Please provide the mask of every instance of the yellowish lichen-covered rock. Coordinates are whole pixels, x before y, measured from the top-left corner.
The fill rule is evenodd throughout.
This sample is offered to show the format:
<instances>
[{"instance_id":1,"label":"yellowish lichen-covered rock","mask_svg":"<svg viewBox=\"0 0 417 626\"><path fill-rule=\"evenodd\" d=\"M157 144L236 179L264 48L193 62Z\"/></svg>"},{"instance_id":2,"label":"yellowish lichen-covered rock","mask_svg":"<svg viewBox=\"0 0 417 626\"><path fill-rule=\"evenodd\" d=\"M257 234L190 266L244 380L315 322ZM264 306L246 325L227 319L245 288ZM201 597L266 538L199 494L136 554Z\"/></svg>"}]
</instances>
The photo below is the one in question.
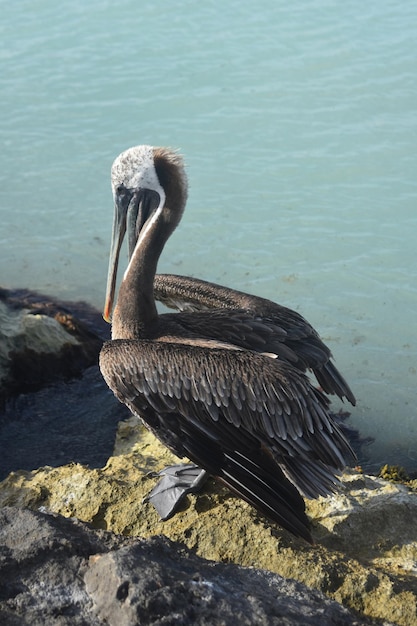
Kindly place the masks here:
<instances>
[{"instance_id":1,"label":"yellowish lichen-covered rock","mask_svg":"<svg viewBox=\"0 0 417 626\"><path fill-rule=\"evenodd\" d=\"M344 477L345 491L330 497L307 502L317 545L310 546L271 523L244 502L236 498L227 490L210 481L199 496L188 496L180 512L170 520L162 523L151 505L142 503L142 499L157 481L147 474L179 461L132 419L120 425L118 439L113 455L102 469L91 469L75 464L57 468L45 467L33 472L14 472L0 484L0 506L11 505L36 509L43 507L66 516L72 516L120 534L147 537L161 533L173 540L182 542L205 558L267 569L287 577L294 578L367 615L407 626L417 625L417 580L415 576L415 565L417 557L417 494L403 485L357 474L348 474Z\"/></svg>"}]
</instances>

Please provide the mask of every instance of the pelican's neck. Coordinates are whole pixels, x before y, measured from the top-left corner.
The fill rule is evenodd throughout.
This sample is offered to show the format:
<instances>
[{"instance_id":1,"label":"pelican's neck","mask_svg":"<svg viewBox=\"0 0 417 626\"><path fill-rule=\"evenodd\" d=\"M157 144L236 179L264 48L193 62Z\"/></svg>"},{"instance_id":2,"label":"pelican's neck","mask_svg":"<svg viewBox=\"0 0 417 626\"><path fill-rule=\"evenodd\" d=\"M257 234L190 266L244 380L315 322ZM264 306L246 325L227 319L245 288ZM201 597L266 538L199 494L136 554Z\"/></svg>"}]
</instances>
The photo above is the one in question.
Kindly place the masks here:
<instances>
[{"instance_id":1,"label":"pelican's neck","mask_svg":"<svg viewBox=\"0 0 417 626\"><path fill-rule=\"evenodd\" d=\"M123 339L150 338L155 334L158 324L158 314L155 302L153 284L159 258L165 242L165 238L159 237L156 228L154 232L149 231L146 238L137 245L121 283L112 321L112 339Z\"/></svg>"}]
</instances>

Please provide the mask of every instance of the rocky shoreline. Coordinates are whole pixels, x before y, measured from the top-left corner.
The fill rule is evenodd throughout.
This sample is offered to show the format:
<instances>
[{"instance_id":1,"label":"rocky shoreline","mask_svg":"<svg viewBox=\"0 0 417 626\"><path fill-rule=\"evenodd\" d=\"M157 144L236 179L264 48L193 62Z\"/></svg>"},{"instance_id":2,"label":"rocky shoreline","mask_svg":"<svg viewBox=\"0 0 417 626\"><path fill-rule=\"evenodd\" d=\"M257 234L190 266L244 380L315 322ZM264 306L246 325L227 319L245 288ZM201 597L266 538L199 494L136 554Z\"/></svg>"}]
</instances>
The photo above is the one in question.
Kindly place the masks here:
<instances>
[{"instance_id":1,"label":"rocky shoreline","mask_svg":"<svg viewBox=\"0 0 417 626\"><path fill-rule=\"evenodd\" d=\"M141 502L155 481L148 474L174 461L172 455L125 413L111 414L102 422L103 408L114 400L107 395L81 415L76 434L85 444L80 452L70 437L66 444L75 455L36 456L25 466L25 456L10 450L13 433L10 426L20 421L22 397L33 407L36 393L53 389L70 404L78 395L73 390L84 381L79 396L85 405L89 390L102 383L95 378L96 356L106 331L91 313L73 313L67 302L65 307L28 292L19 309L19 297L3 290L0 357L2 392L1 429L11 438L1 441L3 457L9 459L0 484L0 622L6 624L310 624L348 624L389 623L407 626L417 625L417 498L414 481L406 485L347 471L342 493L307 503L316 545L308 546L261 517L257 512L211 480L202 494L188 497L179 515L162 523L151 506ZM65 354L65 358L54 358L54 378L45 389L43 381L19 390L18 368L10 365L15 354L41 352L46 361L48 354ZM45 337L59 337L58 347L45 349ZM43 423L32 418L19 433ZM57 436L59 442L66 418L63 410ZM71 356L68 372L59 370L57 363L68 361ZM24 317L37 316L36 322L24 323ZM22 340L23 329L29 330L30 339ZM11 328L11 319L17 320L14 333ZM36 372L40 359L33 360ZM118 422L117 441L113 446Z\"/></svg>"}]
</instances>

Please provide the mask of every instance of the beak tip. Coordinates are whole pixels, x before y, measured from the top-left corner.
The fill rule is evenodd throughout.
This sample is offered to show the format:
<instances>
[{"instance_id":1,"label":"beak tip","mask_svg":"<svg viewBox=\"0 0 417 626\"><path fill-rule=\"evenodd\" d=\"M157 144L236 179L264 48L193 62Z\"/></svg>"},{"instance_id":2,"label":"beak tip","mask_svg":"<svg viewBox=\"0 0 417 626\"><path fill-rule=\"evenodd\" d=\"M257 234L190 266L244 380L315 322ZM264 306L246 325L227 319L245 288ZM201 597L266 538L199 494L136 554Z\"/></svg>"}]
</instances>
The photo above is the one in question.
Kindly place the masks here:
<instances>
[{"instance_id":1,"label":"beak tip","mask_svg":"<svg viewBox=\"0 0 417 626\"><path fill-rule=\"evenodd\" d=\"M110 324L111 324L111 312L109 308L110 307L106 307L103 312L102 316L105 321Z\"/></svg>"}]
</instances>

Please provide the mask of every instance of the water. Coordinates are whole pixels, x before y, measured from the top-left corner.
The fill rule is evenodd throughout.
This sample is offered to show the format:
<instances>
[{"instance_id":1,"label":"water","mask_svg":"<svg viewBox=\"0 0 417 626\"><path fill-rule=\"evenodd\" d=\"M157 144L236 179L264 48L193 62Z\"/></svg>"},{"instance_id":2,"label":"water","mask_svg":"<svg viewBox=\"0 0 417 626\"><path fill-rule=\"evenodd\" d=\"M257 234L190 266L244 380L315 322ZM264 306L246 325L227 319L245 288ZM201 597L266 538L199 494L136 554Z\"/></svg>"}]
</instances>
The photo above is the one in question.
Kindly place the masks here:
<instances>
[{"instance_id":1,"label":"water","mask_svg":"<svg viewBox=\"0 0 417 626\"><path fill-rule=\"evenodd\" d=\"M322 0L243 2L134 2L23 0L18 3L2 3L0 128L3 146L0 156L0 208L1 214L0 285L29 287L66 299L84 299L100 308L103 302L112 215L109 170L115 155L138 142L179 147L185 155L191 187L188 207L183 222L165 249L159 270L196 275L274 299L303 313L324 337L359 400L350 422L376 441L368 450L370 468L387 461L417 470L416 392L417 362L416 322L417 288L416 238L417 158L417 4L401 0L395 3Z\"/></svg>"}]
</instances>

